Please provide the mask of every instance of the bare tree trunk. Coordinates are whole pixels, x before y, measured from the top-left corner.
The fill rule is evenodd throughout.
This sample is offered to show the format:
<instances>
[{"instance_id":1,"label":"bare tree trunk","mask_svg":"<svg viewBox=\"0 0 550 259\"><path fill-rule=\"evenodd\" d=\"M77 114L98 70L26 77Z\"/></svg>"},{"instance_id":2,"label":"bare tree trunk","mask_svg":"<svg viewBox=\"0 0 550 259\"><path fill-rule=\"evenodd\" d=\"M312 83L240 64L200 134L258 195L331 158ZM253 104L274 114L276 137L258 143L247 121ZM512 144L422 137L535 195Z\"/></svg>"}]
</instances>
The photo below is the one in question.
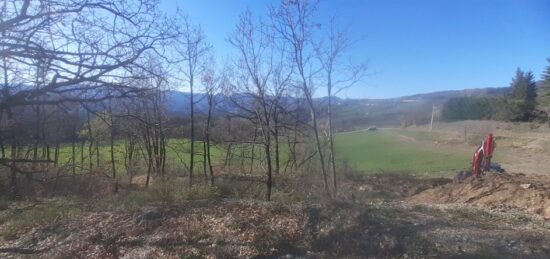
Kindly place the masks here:
<instances>
[{"instance_id":1,"label":"bare tree trunk","mask_svg":"<svg viewBox=\"0 0 550 259\"><path fill-rule=\"evenodd\" d=\"M224 162L224 166L229 166L230 164L230 159L231 155L232 145L230 142L227 146L226 151Z\"/></svg>"},{"instance_id":2,"label":"bare tree trunk","mask_svg":"<svg viewBox=\"0 0 550 259\"><path fill-rule=\"evenodd\" d=\"M85 153L84 151L86 143L86 140L84 139L82 139L80 147L80 167L81 173L84 169L85 157L84 153Z\"/></svg>"},{"instance_id":3,"label":"bare tree trunk","mask_svg":"<svg viewBox=\"0 0 550 259\"><path fill-rule=\"evenodd\" d=\"M165 174L166 156L166 137L164 131L163 123L162 119L162 115L160 111L160 107L157 107L158 110L157 115L158 119L159 137L159 156L161 160L159 165L160 167L160 173L163 178ZM160 90L159 92L159 102L160 100Z\"/></svg>"},{"instance_id":4,"label":"bare tree trunk","mask_svg":"<svg viewBox=\"0 0 550 259\"><path fill-rule=\"evenodd\" d=\"M298 134L297 130L294 130L293 133L292 140L291 142L289 137L289 146L290 154L292 161L291 168L295 170L297 169L298 165L298 159L297 155L296 146L298 142ZM297 118L295 121L295 126L294 124L295 129L297 129L299 124L299 122Z\"/></svg>"},{"instance_id":5,"label":"bare tree trunk","mask_svg":"<svg viewBox=\"0 0 550 259\"><path fill-rule=\"evenodd\" d=\"M89 141L88 152L89 164L89 168L90 172L92 171L93 167L93 139L91 123L90 118L90 113L88 110L87 115L87 119L88 135Z\"/></svg>"},{"instance_id":6,"label":"bare tree trunk","mask_svg":"<svg viewBox=\"0 0 550 259\"><path fill-rule=\"evenodd\" d=\"M148 187L150 182L150 177L152 169L152 163L150 160L148 163L148 167L146 176L146 180L145 187Z\"/></svg>"},{"instance_id":7,"label":"bare tree trunk","mask_svg":"<svg viewBox=\"0 0 550 259\"><path fill-rule=\"evenodd\" d=\"M72 175L74 176L76 172L76 139L74 135L71 142L71 149L72 153L71 153L72 171Z\"/></svg>"},{"instance_id":8,"label":"bare tree trunk","mask_svg":"<svg viewBox=\"0 0 550 259\"><path fill-rule=\"evenodd\" d=\"M36 119L35 126L35 133L33 147L33 160L38 160L38 148L39 144L41 141L40 137L42 136L41 127L41 112L40 105L35 105L37 106L34 106ZM36 89L40 89L40 66L39 64L36 68L37 71L36 76L35 85ZM36 170L37 163L36 162L32 162L31 168L33 171ZM27 178L31 178L29 174L27 174ZM42 144L44 140L45 139L42 139Z\"/></svg>"},{"instance_id":9,"label":"bare tree trunk","mask_svg":"<svg viewBox=\"0 0 550 259\"><path fill-rule=\"evenodd\" d=\"M203 176L206 184L207 180L208 182L207 169L207 151L206 142L205 140L201 143L203 143L203 158L202 162L203 170Z\"/></svg>"},{"instance_id":10,"label":"bare tree trunk","mask_svg":"<svg viewBox=\"0 0 550 259\"><path fill-rule=\"evenodd\" d=\"M233 143L230 142L227 144L225 157L224 162L224 167L226 167L230 168L231 164L231 161L233 157L232 152ZM227 136L231 137L232 135L231 118L229 117L225 117L225 119L227 123Z\"/></svg>"},{"instance_id":11,"label":"bare tree trunk","mask_svg":"<svg viewBox=\"0 0 550 259\"><path fill-rule=\"evenodd\" d=\"M147 187L149 186L150 178L151 173L153 164L153 156L152 152L151 139L149 127L148 125L144 125L146 126L145 133L145 139L144 137L145 146L147 154L147 161L148 168L146 178L146 182L145 186Z\"/></svg>"},{"instance_id":12,"label":"bare tree trunk","mask_svg":"<svg viewBox=\"0 0 550 259\"><path fill-rule=\"evenodd\" d=\"M46 143L44 147L43 148L42 156L43 160L44 158L49 161L51 161L50 149L50 145Z\"/></svg>"},{"instance_id":13,"label":"bare tree trunk","mask_svg":"<svg viewBox=\"0 0 550 259\"><path fill-rule=\"evenodd\" d=\"M326 169L324 153L321 144L321 142L319 134L317 118L316 112L313 101L310 94L307 94L306 99L307 99L310 111L310 114L312 121L316 146L317 152L318 153L323 177L324 184L324 188L327 195L330 196L330 191L328 182L328 178ZM307 92L307 89L303 90Z\"/></svg>"},{"instance_id":14,"label":"bare tree trunk","mask_svg":"<svg viewBox=\"0 0 550 259\"><path fill-rule=\"evenodd\" d=\"M265 120L264 125L262 125L262 130L264 137L264 146L267 165L267 175L266 188L267 186L266 200L269 201L271 200L272 186L273 183L272 176L273 167L272 169L271 147L271 128L270 122L271 116L268 112L267 105L264 101L266 99L263 93L262 95L263 116Z\"/></svg>"},{"instance_id":15,"label":"bare tree trunk","mask_svg":"<svg viewBox=\"0 0 550 259\"><path fill-rule=\"evenodd\" d=\"M111 103L109 103L110 124L110 152L111 160L112 174L112 178L116 180L116 169L114 144L115 128L112 111Z\"/></svg>"},{"instance_id":16,"label":"bare tree trunk","mask_svg":"<svg viewBox=\"0 0 550 259\"><path fill-rule=\"evenodd\" d=\"M165 175L166 159L166 140L164 134L162 135L161 154L162 159L161 168L161 175L163 176Z\"/></svg>"},{"instance_id":17,"label":"bare tree trunk","mask_svg":"<svg viewBox=\"0 0 550 259\"><path fill-rule=\"evenodd\" d=\"M133 160L134 152L134 143L132 138L131 137L125 141L125 157L124 155L125 163L126 173L129 177L130 184L132 183L133 173L133 168L134 168L133 164L134 158Z\"/></svg>"},{"instance_id":18,"label":"bare tree trunk","mask_svg":"<svg viewBox=\"0 0 550 259\"><path fill-rule=\"evenodd\" d=\"M160 170L159 143L159 138L158 129L156 125L152 128L151 138L152 144L152 154L153 154L152 158L154 162L154 164L153 168L156 176L160 176Z\"/></svg>"},{"instance_id":19,"label":"bare tree trunk","mask_svg":"<svg viewBox=\"0 0 550 259\"><path fill-rule=\"evenodd\" d=\"M115 179L116 179L116 165L114 153L115 153L114 146L114 138L112 130L111 129L110 146L111 166L112 174L112 178Z\"/></svg>"},{"instance_id":20,"label":"bare tree trunk","mask_svg":"<svg viewBox=\"0 0 550 259\"><path fill-rule=\"evenodd\" d=\"M38 147L40 140L39 140L41 135L40 122L41 119L40 114L40 106L35 106L36 115L35 134L34 138L33 147L33 160L38 160ZM31 168L33 171L37 169L36 168L37 163L33 162L32 163ZM31 176L27 174L27 178Z\"/></svg>"},{"instance_id":21,"label":"bare tree trunk","mask_svg":"<svg viewBox=\"0 0 550 259\"><path fill-rule=\"evenodd\" d=\"M268 134L266 138L265 148L265 152L267 165L267 175L266 188L267 186L266 200L269 201L271 200L272 186L272 170L271 151L271 147L269 134L269 130L265 130Z\"/></svg>"},{"instance_id":22,"label":"bare tree trunk","mask_svg":"<svg viewBox=\"0 0 550 259\"><path fill-rule=\"evenodd\" d=\"M210 139L210 127L212 112L212 104L213 106L212 99L212 95L210 95L208 101L209 105L207 119L205 129L205 157L207 161L208 170L210 174L210 183L212 187L214 184L214 175L212 165L210 149L210 144L211 146Z\"/></svg>"},{"instance_id":23,"label":"bare tree trunk","mask_svg":"<svg viewBox=\"0 0 550 259\"><path fill-rule=\"evenodd\" d=\"M253 168L255 157L255 145L257 138L257 129L255 129L252 144L250 158L250 167L249 174L252 174L253 172Z\"/></svg>"},{"instance_id":24,"label":"bare tree trunk","mask_svg":"<svg viewBox=\"0 0 550 259\"><path fill-rule=\"evenodd\" d=\"M334 135L332 121L332 80L331 75L329 72L328 87L328 117L329 139L330 159L333 182L333 194L335 198L337 195L337 185L336 164L335 160L334 141Z\"/></svg>"},{"instance_id":25,"label":"bare tree trunk","mask_svg":"<svg viewBox=\"0 0 550 259\"><path fill-rule=\"evenodd\" d=\"M207 145L206 143L207 151L207 155L208 165L210 176L210 183L212 187L214 184L214 175L211 158L210 146L210 140L207 140Z\"/></svg>"},{"instance_id":26,"label":"bare tree trunk","mask_svg":"<svg viewBox=\"0 0 550 259\"><path fill-rule=\"evenodd\" d=\"M242 145L240 147L241 154L240 159L240 171L245 172L245 166L246 154L245 147L246 146Z\"/></svg>"},{"instance_id":27,"label":"bare tree trunk","mask_svg":"<svg viewBox=\"0 0 550 259\"><path fill-rule=\"evenodd\" d=\"M56 167L57 169L59 162L59 154L60 144L58 143L56 143L54 149L54 167Z\"/></svg>"},{"instance_id":28,"label":"bare tree trunk","mask_svg":"<svg viewBox=\"0 0 550 259\"><path fill-rule=\"evenodd\" d=\"M329 137L330 153L330 157L331 167L333 179L333 195L336 197L338 191L337 188L337 180L335 156L334 145L334 139L332 125L330 121L330 116L332 115L329 115Z\"/></svg>"},{"instance_id":29,"label":"bare tree trunk","mask_svg":"<svg viewBox=\"0 0 550 259\"><path fill-rule=\"evenodd\" d=\"M278 121L278 113L277 108L275 108L274 113L273 119L274 125L273 135L274 139L275 157L275 174L278 175L280 174L280 159L279 140L279 131L278 126L279 128Z\"/></svg>"},{"instance_id":30,"label":"bare tree trunk","mask_svg":"<svg viewBox=\"0 0 550 259\"><path fill-rule=\"evenodd\" d=\"M289 168L290 166L291 170L294 168L295 162L295 153L292 149L292 144L291 137L287 135L288 156L288 158L285 164L284 168L283 173L286 173L288 168Z\"/></svg>"},{"instance_id":31,"label":"bare tree trunk","mask_svg":"<svg viewBox=\"0 0 550 259\"><path fill-rule=\"evenodd\" d=\"M16 135L14 129L10 129L11 147L11 151L10 158L12 159L10 171L10 195L12 199L16 198L18 194L17 181L17 176L16 165L15 160L17 156L16 143ZM4 84L2 89L4 97L10 97L10 85L8 79L8 66L7 59L3 57L2 62ZM13 115L10 107L6 108L7 120L7 125L10 125L13 121ZM4 149L2 143L2 153L4 158ZM2 37L5 37L5 31L2 31Z\"/></svg>"},{"instance_id":32,"label":"bare tree trunk","mask_svg":"<svg viewBox=\"0 0 550 259\"><path fill-rule=\"evenodd\" d=\"M11 174L10 178L11 184L11 196L14 200L18 195L17 178L16 164L15 160L17 157L17 149L15 141L15 138L12 138L11 149L11 157L12 161L10 167L11 165L11 171L10 169Z\"/></svg>"},{"instance_id":33,"label":"bare tree trunk","mask_svg":"<svg viewBox=\"0 0 550 259\"><path fill-rule=\"evenodd\" d=\"M16 163L15 161L18 156L17 157L17 152L16 137L14 129L11 129L11 152L10 157L12 160L10 164L11 168L10 169L10 195L12 199L15 199L18 195L17 176ZM7 118L8 122L6 123L10 124L13 120L13 116L12 112L10 108L8 108L7 111Z\"/></svg>"},{"instance_id":34,"label":"bare tree trunk","mask_svg":"<svg viewBox=\"0 0 550 259\"><path fill-rule=\"evenodd\" d=\"M99 141L95 141L95 145L96 159L96 167L99 167L100 165L100 158L99 145Z\"/></svg>"},{"instance_id":35,"label":"bare tree trunk","mask_svg":"<svg viewBox=\"0 0 550 259\"><path fill-rule=\"evenodd\" d=\"M192 72L190 72L189 81L190 79L190 124L191 122L190 143L191 147L190 148L190 157L189 178L189 184L191 187L193 183L194 163L194 157L195 153L194 148L194 143L195 139L194 134L194 95L193 88L194 80L194 76ZM192 71L192 67L190 62L190 71Z\"/></svg>"}]
</instances>

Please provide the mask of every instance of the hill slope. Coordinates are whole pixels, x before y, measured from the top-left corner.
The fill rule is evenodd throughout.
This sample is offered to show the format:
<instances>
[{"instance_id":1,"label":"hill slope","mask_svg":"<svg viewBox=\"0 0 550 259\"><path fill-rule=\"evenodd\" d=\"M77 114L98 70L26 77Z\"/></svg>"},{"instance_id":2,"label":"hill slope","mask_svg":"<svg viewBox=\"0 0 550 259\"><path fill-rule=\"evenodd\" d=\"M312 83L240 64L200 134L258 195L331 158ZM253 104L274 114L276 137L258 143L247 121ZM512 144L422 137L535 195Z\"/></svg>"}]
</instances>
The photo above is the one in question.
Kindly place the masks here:
<instances>
[{"instance_id":1,"label":"hill slope","mask_svg":"<svg viewBox=\"0 0 550 259\"><path fill-rule=\"evenodd\" d=\"M428 122L431 117L432 106L440 107L446 101L453 97L470 96L503 96L509 92L509 87L502 87L498 88L486 88L444 91L406 96L397 98L383 99L345 99L334 97L334 124L337 130L351 130L368 126L392 126L418 124L423 124ZM176 115L188 115L190 103L190 93L175 91L167 91L166 103L169 114ZM244 94L238 94L230 96L222 94L218 94L213 98L217 106L214 114L220 114L226 112L234 112L238 111L235 101L241 104L248 102ZM208 107L205 94L201 93L196 93L194 97L196 105L195 107L198 113L206 113ZM326 105L328 101L327 97L315 98L318 105L321 116L326 116ZM299 101L295 98L287 97L284 102L293 103Z\"/></svg>"}]
</instances>

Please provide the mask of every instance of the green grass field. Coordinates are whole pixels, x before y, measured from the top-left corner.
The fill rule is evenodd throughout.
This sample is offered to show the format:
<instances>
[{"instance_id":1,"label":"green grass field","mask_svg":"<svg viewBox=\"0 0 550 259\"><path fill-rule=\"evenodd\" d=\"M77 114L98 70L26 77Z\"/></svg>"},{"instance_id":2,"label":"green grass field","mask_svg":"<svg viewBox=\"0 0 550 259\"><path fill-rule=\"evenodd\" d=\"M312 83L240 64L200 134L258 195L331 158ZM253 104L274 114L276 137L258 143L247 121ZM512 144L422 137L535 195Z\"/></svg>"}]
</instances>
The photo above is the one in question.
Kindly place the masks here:
<instances>
[{"instance_id":1,"label":"green grass field","mask_svg":"<svg viewBox=\"0 0 550 259\"><path fill-rule=\"evenodd\" d=\"M190 142L185 139L169 139L166 147L167 157L167 165L171 165L173 167L183 167L189 164L190 155L189 157ZM124 155L125 149L123 141L116 141L114 147L116 166L119 172L124 172ZM99 146L100 161L102 167L106 168L110 168L111 164L110 146L105 144ZM64 165L71 166L72 148L70 144L65 144L60 149L59 161L60 165ZM202 165L203 155L202 156L203 146L202 142L195 142L195 159L196 163ZM214 146L212 146L210 151L214 160L220 160L222 155L222 150ZM81 162L81 147L79 143L76 147L76 163L78 167ZM89 164L88 145L85 145L84 150L84 167L87 168ZM145 161L143 154L139 152L135 154L136 161L142 161L141 165L145 165L143 161ZM92 160L95 166L97 156L93 155Z\"/></svg>"},{"instance_id":2,"label":"green grass field","mask_svg":"<svg viewBox=\"0 0 550 259\"><path fill-rule=\"evenodd\" d=\"M336 136L336 144L339 160L345 161L357 169L367 173L386 172L407 172L422 176L427 176L439 173L447 173L469 167L470 159L470 154L464 150L451 147L440 147L399 134L399 131L387 130L380 131L367 131L348 133L342 133Z\"/></svg>"},{"instance_id":3,"label":"green grass field","mask_svg":"<svg viewBox=\"0 0 550 259\"><path fill-rule=\"evenodd\" d=\"M345 163L355 169L365 173L395 172L410 173L420 176L440 175L469 167L471 155L467 150L450 146L444 147L433 145L429 140L429 133L425 132L394 130L382 130L373 132L361 131L363 132L339 133L336 137L336 144L337 158L340 164ZM182 168L189 163L189 141L181 139L169 139L167 149L167 164L172 168ZM118 172L124 173L124 147L122 142L117 142L115 146L115 157ZM70 166L72 149L70 145L63 145L60 151L60 164ZM100 148L100 158L102 165L106 169L110 168L110 147L103 144ZM223 152L220 148L212 147L211 151L213 155L214 163L219 163L223 157ZM202 167L202 142L196 143L196 150L200 153L196 155L197 167ZM87 146L85 146L84 166L86 169L89 163ZM76 147L77 167L80 163L80 146ZM144 162L142 154L138 153L135 158ZM281 154L281 160L286 159L286 154ZM256 155L261 155L259 148ZM95 155L92 161L95 165Z\"/></svg>"}]
</instances>

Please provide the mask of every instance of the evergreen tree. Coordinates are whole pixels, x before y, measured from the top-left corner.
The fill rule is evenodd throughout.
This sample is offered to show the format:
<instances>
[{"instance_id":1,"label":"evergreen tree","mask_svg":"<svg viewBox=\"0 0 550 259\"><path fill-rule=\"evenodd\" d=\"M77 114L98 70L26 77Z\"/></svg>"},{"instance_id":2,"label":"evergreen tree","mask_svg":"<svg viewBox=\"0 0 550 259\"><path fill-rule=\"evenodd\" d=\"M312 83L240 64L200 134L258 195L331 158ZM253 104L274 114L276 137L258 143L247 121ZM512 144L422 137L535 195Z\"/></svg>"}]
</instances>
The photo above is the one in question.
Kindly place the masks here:
<instances>
[{"instance_id":1,"label":"evergreen tree","mask_svg":"<svg viewBox=\"0 0 550 259\"><path fill-rule=\"evenodd\" d=\"M536 84L534 80L533 72L525 72L518 68L516 71L516 74L511 83L512 92L510 97L509 102L511 106L512 116L512 120L521 121L525 121L529 120L535 108L536 102Z\"/></svg>"},{"instance_id":2,"label":"evergreen tree","mask_svg":"<svg viewBox=\"0 0 550 259\"><path fill-rule=\"evenodd\" d=\"M443 119L448 121L467 120L476 120L499 119L507 119L505 109L506 111L506 106L502 99L497 97L453 97L443 104L442 115Z\"/></svg>"},{"instance_id":3,"label":"evergreen tree","mask_svg":"<svg viewBox=\"0 0 550 259\"><path fill-rule=\"evenodd\" d=\"M550 64L544 69L542 76L542 81L540 87L543 88L549 88L550 90ZM549 58L546 60L550 63L550 58Z\"/></svg>"},{"instance_id":4,"label":"evergreen tree","mask_svg":"<svg viewBox=\"0 0 550 259\"><path fill-rule=\"evenodd\" d=\"M547 118L547 122L550 127L550 65L548 65L543 72L542 76L542 80L538 86L538 92L537 101L540 110L546 113ZM550 63L550 57L546 60Z\"/></svg>"}]
</instances>

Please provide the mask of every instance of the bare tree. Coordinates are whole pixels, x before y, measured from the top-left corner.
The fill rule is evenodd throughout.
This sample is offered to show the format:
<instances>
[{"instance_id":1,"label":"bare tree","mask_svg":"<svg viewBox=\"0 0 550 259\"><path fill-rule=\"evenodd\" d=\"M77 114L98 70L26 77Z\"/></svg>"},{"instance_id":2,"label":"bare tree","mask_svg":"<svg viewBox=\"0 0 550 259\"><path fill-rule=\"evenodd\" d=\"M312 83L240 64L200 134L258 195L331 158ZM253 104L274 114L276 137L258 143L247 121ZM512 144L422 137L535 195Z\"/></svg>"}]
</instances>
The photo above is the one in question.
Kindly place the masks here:
<instances>
[{"instance_id":1,"label":"bare tree","mask_svg":"<svg viewBox=\"0 0 550 259\"><path fill-rule=\"evenodd\" d=\"M178 50L183 60L186 68L182 69L184 76L184 82L188 83L190 94L190 113L191 123L190 138L190 153L189 176L189 185L193 184L195 150L195 102L194 97L195 79L199 77L207 68L209 53L212 47L207 43L205 34L200 26L191 24L188 17L184 15L181 20L181 27L182 35L180 41L181 46Z\"/></svg>"},{"instance_id":2,"label":"bare tree","mask_svg":"<svg viewBox=\"0 0 550 259\"><path fill-rule=\"evenodd\" d=\"M127 123L131 123L135 129L129 129L126 149L126 163L127 169L135 169L135 153L139 150L146 163L147 168L145 185L148 186L152 175L160 177L165 177L166 153L167 140L165 130L165 120L166 120L164 103L165 99L164 95L167 85L166 76L162 66L154 60L150 60L148 66L155 71L158 76L152 77L145 80L136 80L133 84L140 84L151 90L143 94L140 98L130 99L126 105L126 113L116 116L127 118Z\"/></svg>"},{"instance_id":3,"label":"bare tree","mask_svg":"<svg viewBox=\"0 0 550 259\"><path fill-rule=\"evenodd\" d=\"M325 192L329 197L330 194L324 150L322 146L322 141L319 132L318 117L313 96L316 88L314 84L314 76L318 73L318 69L314 68L313 60L314 56L312 34L316 25L313 20L313 17L317 8L318 1L300 0L292 1L281 1L279 5L271 7L270 12L272 27L277 33L278 38L287 43L290 47L289 54L297 73L298 83L309 109L311 124L313 131L315 144L319 160L322 173Z\"/></svg>"},{"instance_id":4,"label":"bare tree","mask_svg":"<svg viewBox=\"0 0 550 259\"><path fill-rule=\"evenodd\" d=\"M5 0L1 15L0 30L4 36L0 42L0 57L17 63L17 69L22 70L26 67L48 60L51 68L47 72L40 87L20 87L8 96L4 96L0 105L4 109L24 105L57 104L64 102L93 102L115 97L124 97L135 93L140 89L124 84L124 79L132 76L129 71L139 71L144 70L139 61L143 54L154 52L164 42L174 36L169 33L170 27L163 28L166 24L157 24L161 19L155 11L156 3L147 1L135 1L131 3L117 0L35 1L9 1ZM29 79L26 75L11 76L10 87L28 83ZM48 98L37 98L48 94Z\"/></svg>"},{"instance_id":5,"label":"bare tree","mask_svg":"<svg viewBox=\"0 0 550 259\"><path fill-rule=\"evenodd\" d=\"M330 21L330 25L326 41L316 46L316 51L317 57L326 77L326 82L328 102L327 108L328 124L329 152L329 157L330 169L332 174L333 184L333 196L337 195L336 157L334 147L334 129L332 121L333 113L333 102L337 93L352 86L362 78L367 68L363 65L356 66L351 64L347 66L343 66L343 61L344 55L353 44L346 32L336 28L335 19L333 16Z\"/></svg>"},{"instance_id":6,"label":"bare tree","mask_svg":"<svg viewBox=\"0 0 550 259\"><path fill-rule=\"evenodd\" d=\"M209 69L204 75L202 80L208 106L207 111L207 115L204 128L204 149L203 153L204 155L205 167L207 167L210 175L210 183L213 187L214 183L214 174L212 165L211 144L211 128L212 116L217 104L215 98L220 88L221 80L224 80L220 76L215 74L214 70Z\"/></svg>"},{"instance_id":7,"label":"bare tree","mask_svg":"<svg viewBox=\"0 0 550 259\"><path fill-rule=\"evenodd\" d=\"M96 103L113 98L125 98L139 95L144 89L128 84L131 78L141 77L152 73L142 63L144 55L148 54L157 56L162 55L162 47L175 37L177 32L170 24L165 21L157 10L158 1L138 0L134 1L116 0L84 0L62 1L46 0L42 1L20 0L3 0L0 4L0 57L2 61L2 76L3 88L0 94L0 111L6 114L6 125L15 123L13 111L19 107L32 106L36 107L37 115L43 116L44 107L48 105L64 106L69 103L82 104ZM15 186L16 172L26 172L17 164L22 164L24 160L18 160L16 140L10 141L12 152L10 158L3 157L0 163L12 169L12 185ZM43 153L49 164L49 143L44 142ZM96 161L98 157L98 143L95 142ZM39 158L34 156L31 163L36 163ZM43 126L41 137L44 141ZM40 69L33 69L38 64Z\"/></svg>"},{"instance_id":8,"label":"bare tree","mask_svg":"<svg viewBox=\"0 0 550 259\"><path fill-rule=\"evenodd\" d=\"M275 108L271 99L269 83L273 72L274 66L273 62L274 46L271 39L268 35L266 26L260 22L254 23L251 11L247 10L241 14L241 15L234 32L228 37L228 41L239 51L239 57L235 64L243 74L240 78L236 92L242 93L246 96L239 96L239 100L235 100L234 104L238 107L240 111L238 116L247 119L253 123L261 134L263 139L260 143L263 145L266 165L266 186L267 188L266 199L271 200L272 178L273 167L272 160L273 110ZM254 138L252 145L254 146L257 142ZM250 156L254 159L254 153Z\"/></svg>"}]
</instances>

